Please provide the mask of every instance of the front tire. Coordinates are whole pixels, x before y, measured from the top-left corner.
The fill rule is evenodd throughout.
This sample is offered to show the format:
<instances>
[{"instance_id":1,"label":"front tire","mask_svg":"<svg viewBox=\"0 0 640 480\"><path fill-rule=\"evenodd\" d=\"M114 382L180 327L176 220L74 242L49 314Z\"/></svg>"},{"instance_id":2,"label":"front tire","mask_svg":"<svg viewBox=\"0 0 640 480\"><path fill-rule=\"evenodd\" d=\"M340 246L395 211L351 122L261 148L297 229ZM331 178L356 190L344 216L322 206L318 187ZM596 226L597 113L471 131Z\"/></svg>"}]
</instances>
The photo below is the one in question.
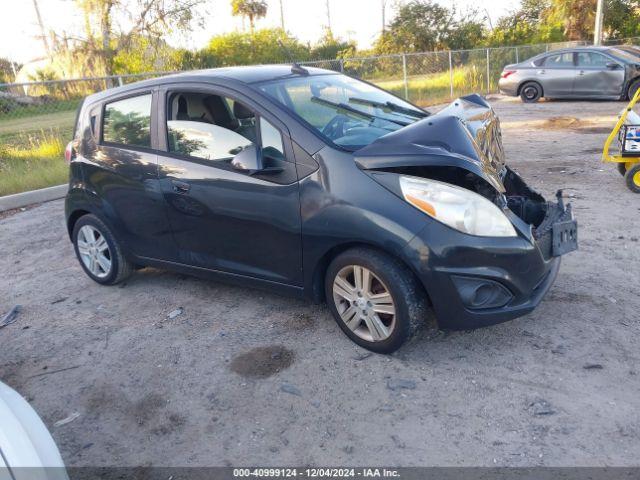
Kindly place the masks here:
<instances>
[{"instance_id":1,"label":"front tire","mask_svg":"<svg viewBox=\"0 0 640 480\"><path fill-rule=\"evenodd\" d=\"M368 248L354 248L343 253L334 259L329 266L325 279L325 291L327 302L336 322L350 339L364 348L379 353L392 353L410 339L427 318L428 312L428 304L425 292L410 270L399 261L379 251Z\"/></svg>"},{"instance_id":2,"label":"front tire","mask_svg":"<svg viewBox=\"0 0 640 480\"><path fill-rule=\"evenodd\" d=\"M636 163L627 170L625 176L625 181L628 187L632 192L636 193L640 193L640 163Z\"/></svg>"},{"instance_id":3,"label":"front tire","mask_svg":"<svg viewBox=\"0 0 640 480\"><path fill-rule=\"evenodd\" d=\"M629 101L632 99L640 87L640 79L637 79L630 84L627 93L627 97Z\"/></svg>"},{"instance_id":4,"label":"front tire","mask_svg":"<svg viewBox=\"0 0 640 480\"><path fill-rule=\"evenodd\" d=\"M522 102L527 103L534 103L539 101L542 96L542 87L538 83L534 82L527 82L521 87L520 91L520 95Z\"/></svg>"},{"instance_id":5,"label":"front tire","mask_svg":"<svg viewBox=\"0 0 640 480\"><path fill-rule=\"evenodd\" d=\"M131 275L133 266L125 257L119 244L106 224L94 215L88 214L81 217L74 226L72 238L77 258L86 274L95 282L105 285L114 285L121 282Z\"/></svg>"}]
</instances>

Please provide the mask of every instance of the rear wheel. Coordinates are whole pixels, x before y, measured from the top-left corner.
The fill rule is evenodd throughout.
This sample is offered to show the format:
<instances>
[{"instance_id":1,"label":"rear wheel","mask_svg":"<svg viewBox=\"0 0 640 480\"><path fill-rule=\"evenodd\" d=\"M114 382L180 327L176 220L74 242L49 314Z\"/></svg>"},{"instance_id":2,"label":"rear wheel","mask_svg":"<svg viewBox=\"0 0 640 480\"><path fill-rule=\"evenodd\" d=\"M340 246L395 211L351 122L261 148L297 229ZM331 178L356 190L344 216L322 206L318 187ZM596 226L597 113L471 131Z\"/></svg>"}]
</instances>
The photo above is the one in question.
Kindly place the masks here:
<instances>
[{"instance_id":1,"label":"rear wheel","mask_svg":"<svg viewBox=\"0 0 640 480\"><path fill-rule=\"evenodd\" d=\"M421 286L410 271L400 262L379 251L366 248L356 248L347 251L337 257L329 266L325 280L325 291L328 305L338 325L355 343L369 350L380 353L391 353L396 350L412 336L420 325L425 322L428 312L426 296Z\"/></svg>"},{"instance_id":2,"label":"rear wheel","mask_svg":"<svg viewBox=\"0 0 640 480\"><path fill-rule=\"evenodd\" d=\"M81 217L74 226L72 237L77 257L85 273L92 279L98 283L106 285L113 285L121 282L129 276L133 270L133 266L124 256L120 246L110 230L98 217L89 214Z\"/></svg>"},{"instance_id":3,"label":"rear wheel","mask_svg":"<svg viewBox=\"0 0 640 480\"><path fill-rule=\"evenodd\" d=\"M628 169L625 175L625 180L628 187L632 192L636 193L640 193L640 163L636 163Z\"/></svg>"},{"instance_id":4,"label":"rear wheel","mask_svg":"<svg viewBox=\"0 0 640 480\"><path fill-rule=\"evenodd\" d=\"M542 96L542 88L538 83L534 82L527 82L521 87L520 94L521 100L525 103L534 103L540 100Z\"/></svg>"}]
</instances>

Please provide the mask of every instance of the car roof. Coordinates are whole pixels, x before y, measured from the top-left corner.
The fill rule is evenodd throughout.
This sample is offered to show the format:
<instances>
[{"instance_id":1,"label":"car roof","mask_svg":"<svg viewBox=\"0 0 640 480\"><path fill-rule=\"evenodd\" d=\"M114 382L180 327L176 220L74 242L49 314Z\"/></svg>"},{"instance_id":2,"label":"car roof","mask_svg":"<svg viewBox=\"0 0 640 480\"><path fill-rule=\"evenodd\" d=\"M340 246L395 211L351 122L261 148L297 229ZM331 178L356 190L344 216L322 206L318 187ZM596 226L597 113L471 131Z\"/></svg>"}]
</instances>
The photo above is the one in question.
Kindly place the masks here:
<instances>
[{"instance_id":1,"label":"car roof","mask_svg":"<svg viewBox=\"0 0 640 480\"><path fill-rule=\"evenodd\" d=\"M214 80L223 81L226 85L241 84L246 85L281 79L300 77L302 75L292 70L292 65L281 65L240 66L187 71L132 83L122 86L108 89L91 95L87 97L87 103L98 101L117 95L147 87L150 88L164 84L180 82L205 82ZM312 76L338 73L334 71L312 67L303 67Z\"/></svg>"}]
</instances>

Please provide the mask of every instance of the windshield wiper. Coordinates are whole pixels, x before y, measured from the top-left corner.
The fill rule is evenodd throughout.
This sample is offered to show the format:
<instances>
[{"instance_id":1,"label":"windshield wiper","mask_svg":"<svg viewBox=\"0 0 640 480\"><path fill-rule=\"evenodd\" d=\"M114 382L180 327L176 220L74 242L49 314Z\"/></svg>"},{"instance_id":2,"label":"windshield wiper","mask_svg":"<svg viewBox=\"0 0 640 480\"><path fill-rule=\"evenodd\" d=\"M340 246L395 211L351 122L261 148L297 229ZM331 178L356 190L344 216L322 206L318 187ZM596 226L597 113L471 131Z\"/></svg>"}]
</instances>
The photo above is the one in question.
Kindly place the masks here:
<instances>
[{"instance_id":1,"label":"windshield wiper","mask_svg":"<svg viewBox=\"0 0 640 480\"><path fill-rule=\"evenodd\" d=\"M386 117L379 116L362 111L352 107L350 105L343 103L338 103L329 101L316 96L311 97L311 102L320 103L332 107L339 111L345 111L353 114L370 120L377 119L397 124L402 126L406 126L410 124L410 123L399 120Z\"/></svg>"},{"instance_id":2,"label":"windshield wiper","mask_svg":"<svg viewBox=\"0 0 640 480\"><path fill-rule=\"evenodd\" d=\"M397 104L390 101L384 102L379 102L371 100L354 97L350 97L348 101L355 103L372 106L393 112L402 114L410 116L414 118L425 118L429 116L428 113L413 109L401 106Z\"/></svg>"}]
</instances>

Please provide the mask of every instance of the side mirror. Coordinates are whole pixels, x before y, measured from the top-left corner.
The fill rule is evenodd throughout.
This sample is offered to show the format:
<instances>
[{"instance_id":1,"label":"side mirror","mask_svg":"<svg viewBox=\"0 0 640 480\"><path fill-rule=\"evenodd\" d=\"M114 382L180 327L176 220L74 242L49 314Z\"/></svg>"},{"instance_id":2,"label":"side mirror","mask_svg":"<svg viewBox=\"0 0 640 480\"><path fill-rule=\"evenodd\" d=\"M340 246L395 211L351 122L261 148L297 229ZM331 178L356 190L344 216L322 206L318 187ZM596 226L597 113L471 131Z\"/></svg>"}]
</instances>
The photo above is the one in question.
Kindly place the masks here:
<instances>
[{"instance_id":1,"label":"side mirror","mask_svg":"<svg viewBox=\"0 0 640 480\"><path fill-rule=\"evenodd\" d=\"M231 162L232 167L237 170L245 172L251 175L260 171L263 170L263 165L262 158L259 154L258 150L255 145L249 145L241 150L238 154L236 154Z\"/></svg>"},{"instance_id":2,"label":"side mirror","mask_svg":"<svg viewBox=\"0 0 640 480\"><path fill-rule=\"evenodd\" d=\"M612 62L608 62L606 65L607 68L611 70L615 70L620 68L620 66L618 63Z\"/></svg>"}]
</instances>

